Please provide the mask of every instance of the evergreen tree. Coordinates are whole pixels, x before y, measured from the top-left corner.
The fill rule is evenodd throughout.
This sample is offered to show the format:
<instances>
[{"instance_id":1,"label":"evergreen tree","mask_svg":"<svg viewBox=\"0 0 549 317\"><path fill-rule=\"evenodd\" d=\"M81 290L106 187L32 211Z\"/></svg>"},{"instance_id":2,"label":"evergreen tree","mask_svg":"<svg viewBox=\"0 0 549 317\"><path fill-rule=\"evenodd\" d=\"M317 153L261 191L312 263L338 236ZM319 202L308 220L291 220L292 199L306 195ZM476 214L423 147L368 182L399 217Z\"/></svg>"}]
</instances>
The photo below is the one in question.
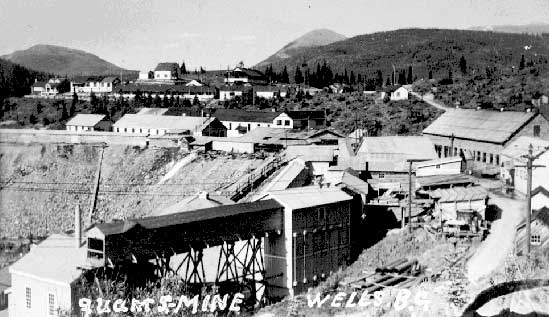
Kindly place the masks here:
<instances>
[{"instance_id":1,"label":"evergreen tree","mask_svg":"<svg viewBox=\"0 0 549 317\"><path fill-rule=\"evenodd\" d=\"M299 66L296 66L295 75L294 77L296 85L297 84L302 84L304 80L303 75Z\"/></svg>"},{"instance_id":2,"label":"evergreen tree","mask_svg":"<svg viewBox=\"0 0 549 317\"><path fill-rule=\"evenodd\" d=\"M410 65L408 69L407 80L407 84L412 84L413 82L413 67L411 66Z\"/></svg>"},{"instance_id":3,"label":"evergreen tree","mask_svg":"<svg viewBox=\"0 0 549 317\"><path fill-rule=\"evenodd\" d=\"M433 79L433 74L432 70L429 70L428 77L428 79Z\"/></svg>"},{"instance_id":4,"label":"evergreen tree","mask_svg":"<svg viewBox=\"0 0 549 317\"><path fill-rule=\"evenodd\" d=\"M29 120L30 124L34 124L33 125L37 123L37 119L34 114L31 113L29 117Z\"/></svg>"},{"instance_id":5,"label":"evergreen tree","mask_svg":"<svg viewBox=\"0 0 549 317\"><path fill-rule=\"evenodd\" d=\"M356 83L355 75L353 71L351 71L350 75L349 82L351 85L355 85Z\"/></svg>"},{"instance_id":6,"label":"evergreen tree","mask_svg":"<svg viewBox=\"0 0 549 317\"><path fill-rule=\"evenodd\" d=\"M361 74L359 73L357 76L357 83L363 83L363 79Z\"/></svg>"},{"instance_id":7,"label":"evergreen tree","mask_svg":"<svg viewBox=\"0 0 549 317\"><path fill-rule=\"evenodd\" d=\"M280 82L283 83L287 83L285 84L289 83L289 74L288 74L286 66L285 66L282 72Z\"/></svg>"},{"instance_id":8,"label":"evergreen tree","mask_svg":"<svg viewBox=\"0 0 549 317\"><path fill-rule=\"evenodd\" d=\"M387 86L391 86L391 81L390 77L387 77L387 79L385 85Z\"/></svg>"},{"instance_id":9,"label":"evergreen tree","mask_svg":"<svg viewBox=\"0 0 549 317\"><path fill-rule=\"evenodd\" d=\"M187 74L187 71L186 66L184 61L183 61L180 67L180 70L181 74Z\"/></svg>"},{"instance_id":10,"label":"evergreen tree","mask_svg":"<svg viewBox=\"0 0 549 317\"><path fill-rule=\"evenodd\" d=\"M383 85L383 75L381 70L377 70L377 74L376 85L378 87L382 87Z\"/></svg>"},{"instance_id":11,"label":"evergreen tree","mask_svg":"<svg viewBox=\"0 0 549 317\"><path fill-rule=\"evenodd\" d=\"M525 62L525 58L523 54L521 57L521 58L519 66L519 69L522 70L525 68L526 63Z\"/></svg>"},{"instance_id":12,"label":"evergreen tree","mask_svg":"<svg viewBox=\"0 0 549 317\"><path fill-rule=\"evenodd\" d=\"M398 84L402 85L406 84L406 74L405 70L401 70L403 71L400 71L398 77L399 75L398 80Z\"/></svg>"},{"instance_id":13,"label":"evergreen tree","mask_svg":"<svg viewBox=\"0 0 549 317\"><path fill-rule=\"evenodd\" d=\"M156 94L154 100L154 107L158 107L156 108L160 107L160 106L162 102L162 101L158 94Z\"/></svg>"},{"instance_id":14,"label":"evergreen tree","mask_svg":"<svg viewBox=\"0 0 549 317\"><path fill-rule=\"evenodd\" d=\"M67 110L67 108L65 103L63 100L62 104L62 108L61 121L67 120L69 117Z\"/></svg>"},{"instance_id":15,"label":"evergreen tree","mask_svg":"<svg viewBox=\"0 0 549 317\"><path fill-rule=\"evenodd\" d=\"M42 113L43 107L39 101L36 106L36 110L38 114Z\"/></svg>"},{"instance_id":16,"label":"evergreen tree","mask_svg":"<svg viewBox=\"0 0 549 317\"><path fill-rule=\"evenodd\" d=\"M459 61L459 65L461 73L464 75L467 73L467 63L465 57L462 55Z\"/></svg>"},{"instance_id":17,"label":"evergreen tree","mask_svg":"<svg viewBox=\"0 0 549 317\"><path fill-rule=\"evenodd\" d=\"M305 73L304 81L305 85L309 86L310 84L310 71L307 67L307 69Z\"/></svg>"}]
</instances>

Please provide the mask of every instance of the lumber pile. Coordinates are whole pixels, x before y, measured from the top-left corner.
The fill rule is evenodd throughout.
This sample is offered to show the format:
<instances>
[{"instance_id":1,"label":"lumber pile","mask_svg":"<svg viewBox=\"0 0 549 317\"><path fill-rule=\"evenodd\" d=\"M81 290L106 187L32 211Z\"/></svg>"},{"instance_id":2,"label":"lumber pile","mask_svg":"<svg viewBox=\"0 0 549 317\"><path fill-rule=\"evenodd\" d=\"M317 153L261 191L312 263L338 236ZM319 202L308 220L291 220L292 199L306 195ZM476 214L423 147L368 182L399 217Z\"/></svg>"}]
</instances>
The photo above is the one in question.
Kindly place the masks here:
<instances>
[{"instance_id":1,"label":"lumber pile","mask_svg":"<svg viewBox=\"0 0 549 317\"><path fill-rule=\"evenodd\" d=\"M376 268L374 273L366 274L354 280L346 282L344 286L349 286L355 289L365 291L372 293L381 290L386 287L409 287L421 281L421 268L418 263L417 259L400 258L383 266Z\"/></svg>"}]
</instances>

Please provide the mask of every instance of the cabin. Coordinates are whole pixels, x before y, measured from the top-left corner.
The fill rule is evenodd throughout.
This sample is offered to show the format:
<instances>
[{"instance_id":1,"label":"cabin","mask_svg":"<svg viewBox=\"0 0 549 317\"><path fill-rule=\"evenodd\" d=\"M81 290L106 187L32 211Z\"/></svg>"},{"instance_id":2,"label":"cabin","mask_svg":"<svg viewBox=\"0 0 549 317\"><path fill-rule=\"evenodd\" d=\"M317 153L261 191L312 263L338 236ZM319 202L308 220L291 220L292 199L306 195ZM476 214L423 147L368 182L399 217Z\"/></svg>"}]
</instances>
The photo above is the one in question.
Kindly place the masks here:
<instances>
[{"instance_id":1,"label":"cabin","mask_svg":"<svg viewBox=\"0 0 549 317\"><path fill-rule=\"evenodd\" d=\"M238 109L217 109L213 115L223 123L227 129L227 137L238 137L251 131L259 127L270 128L270 127L277 128L292 128L292 121L286 114L274 111L249 111Z\"/></svg>"},{"instance_id":2,"label":"cabin","mask_svg":"<svg viewBox=\"0 0 549 317\"><path fill-rule=\"evenodd\" d=\"M113 123L105 119L107 115L95 114L77 114L66 123L66 131L81 132L106 131L110 131Z\"/></svg>"},{"instance_id":3,"label":"cabin","mask_svg":"<svg viewBox=\"0 0 549 317\"><path fill-rule=\"evenodd\" d=\"M474 226L478 226L475 220L484 220L486 207L488 203L488 194L486 190L479 186L474 186L470 187L455 187L443 189L440 188L429 192L429 197L435 201L435 208L433 213L439 220L442 225L448 221L454 223L461 223L461 225Z\"/></svg>"},{"instance_id":4,"label":"cabin","mask_svg":"<svg viewBox=\"0 0 549 317\"><path fill-rule=\"evenodd\" d=\"M274 86L254 86L254 91L257 97L261 98L270 99L281 97L281 92L280 87Z\"/></svg>"},{"instance_id":5,"label":"cabin","mask_svg":"<svg viewBox=\"0 0 549 317\"><path fill-rule=\"evenodd\" d=\"M286 112L289 117L293 120L293 128L298 129L323 129L327 127L326 116L326 112L323 110L291 110Z\"/></svg>"},{"instance_id":6,"label":"cabin","mask_svg":"<svg viewBox=\"0 0 549 317\"><path fill-rule=\"evenodd\" d=\"M179 79L180 77L180 69L178 64L177 63L167 62L162 62L164 63L160 63L155 67L154 72L154 80L170 81Z\"/></svg>"},{"instance_id":7,"label":"cabin","mask_svg":"<svg viewBox=\"0 0 549 317\"><path fill-rule=\"evenodd\" d=\"M71 93L82 94L105 94L112 93L116 86L121 83L120 78L111 76L109 77L78 77L71 80L70 85L70 89Z\"/></svg>"},{"instance_id":8,"label":"cabin","mask_svg":"<svg viewBox=\"0 0 549 317\"><path fill-rule=\"evenodd\" d=\"M227 72L223 82L228 85L239 84L263 85L267 84L267 80L265 76L261 71L253 69L242 67L244 66L239 66L230 71Z\"/></svg>"},{"instance_id":9,"label":"cabin","mask_svg":"<svg viewBox=\"0 0 549 317\"><path fill-rule=\"evenodd\" d=\"M65 83L67 83L66 79L55 78L51 78L46 81L35 81L31 88L32 95L38 95L42 97L54 96L61 93L66 92L66 88L63 89Z\"/></svg>"}]
</instances>

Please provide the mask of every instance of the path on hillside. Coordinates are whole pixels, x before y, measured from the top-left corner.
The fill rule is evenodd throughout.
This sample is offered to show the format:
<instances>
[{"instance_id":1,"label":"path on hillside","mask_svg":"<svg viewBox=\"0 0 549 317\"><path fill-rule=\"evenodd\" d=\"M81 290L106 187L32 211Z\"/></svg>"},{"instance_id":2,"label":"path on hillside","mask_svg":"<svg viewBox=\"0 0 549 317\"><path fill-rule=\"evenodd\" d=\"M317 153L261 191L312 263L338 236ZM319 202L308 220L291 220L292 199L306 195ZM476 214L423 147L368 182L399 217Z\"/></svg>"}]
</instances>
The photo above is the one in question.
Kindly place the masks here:
<instances>
[{"instance_id":1,"label":"path on hillside","mask_svg":"<svg viewBox=\"0 0 549 317\"><path fill-rule=\"evenodd\" d=\"M508 255L513 251L516 228L522 218L521 216L524 212L524 201L520 200L515 200L508 198L491 194L489 202L496 205L502 210L501 214L501 218L492 223L491 231L487 238L482 243L476 252L467 264L467 276L470 282L476 282L496 269L503 263Z\"/></svg>"},{"instance_id":2,"label":"path on hillside","mask_svg":"<svg viewBox=\"0 0 549 317\"><path fill-rule=\"evenodd\" d=\"M450 108L439 102L435 101L434 96L432 93L426 94L422 96L416 92L410 91L410 95L411 94L417 98L438 109L445 111L452 110L452 108Z\"/></svg>"}]
</instances>

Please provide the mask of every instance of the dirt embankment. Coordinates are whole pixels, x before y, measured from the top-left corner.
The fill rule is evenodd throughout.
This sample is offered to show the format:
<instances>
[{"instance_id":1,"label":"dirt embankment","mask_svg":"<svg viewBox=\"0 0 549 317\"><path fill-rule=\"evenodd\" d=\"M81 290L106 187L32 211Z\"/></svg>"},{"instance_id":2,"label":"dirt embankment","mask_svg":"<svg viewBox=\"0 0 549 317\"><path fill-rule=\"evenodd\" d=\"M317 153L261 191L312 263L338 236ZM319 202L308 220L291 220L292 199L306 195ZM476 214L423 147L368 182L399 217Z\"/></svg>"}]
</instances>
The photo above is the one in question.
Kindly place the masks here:
<instances>
[{"instance_id":1,"label":"dirt embankment","mask_svg":"<svg viewBox=\"0 0 549 317\"><path fill-rule=\"evenodd\" d=\"M93 196L95 178L101 151L99 147L89 145L19 144L11 144L3 143L0 149L0 238L42 237L52 233L71 229L73 225L73 210L77 204L81 207L85 227L89 225L89 211ZM224 155L212 156L200 156L172 174L170 178L161 184L157 185L161 178L181 160L189 155L187 151L171 148L156 148L140 149L136 147L112 145L104 149L99 188L93 221L108 221L114 218L124 218L148 215L153 209L165 207L178 201L183 197L201 190L214 191L229 183L260 164L260 160Z\"/></svg>"}]
</instances>

